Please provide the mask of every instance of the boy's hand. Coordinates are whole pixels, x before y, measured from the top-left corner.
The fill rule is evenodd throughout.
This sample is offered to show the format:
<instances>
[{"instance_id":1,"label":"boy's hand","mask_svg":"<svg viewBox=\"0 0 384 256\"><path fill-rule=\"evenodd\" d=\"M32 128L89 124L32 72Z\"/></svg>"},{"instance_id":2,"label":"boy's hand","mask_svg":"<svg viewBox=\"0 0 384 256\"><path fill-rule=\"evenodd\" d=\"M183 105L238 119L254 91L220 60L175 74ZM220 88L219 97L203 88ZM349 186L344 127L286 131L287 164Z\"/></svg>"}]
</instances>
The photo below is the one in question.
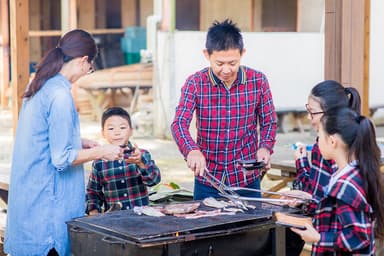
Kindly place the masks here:
<instances>
[{"instance_id":1,"label":"boy's hand","mask_svg":"<svg viewBox=\"0 0 384 256\"><path fill-rule=\"evenodd\" d=\"M145 164L142 161L142 154L140 150L137 145L138 144L134 144L134 150L126 160L127 163L132 163L137 165L141 168L145 168Z\"/></svg>"},{"instance_id":2,"label":"boy's hand","mask_svg":"<svg viewBox=\"0 0 384 256\"><path fill-rule=\"evenodd\" d=\"M93 209L95 210L89 211L88 215L91 216L93 216L99 214L98 210L97 209Z\"/></svg>"}]
</instances>

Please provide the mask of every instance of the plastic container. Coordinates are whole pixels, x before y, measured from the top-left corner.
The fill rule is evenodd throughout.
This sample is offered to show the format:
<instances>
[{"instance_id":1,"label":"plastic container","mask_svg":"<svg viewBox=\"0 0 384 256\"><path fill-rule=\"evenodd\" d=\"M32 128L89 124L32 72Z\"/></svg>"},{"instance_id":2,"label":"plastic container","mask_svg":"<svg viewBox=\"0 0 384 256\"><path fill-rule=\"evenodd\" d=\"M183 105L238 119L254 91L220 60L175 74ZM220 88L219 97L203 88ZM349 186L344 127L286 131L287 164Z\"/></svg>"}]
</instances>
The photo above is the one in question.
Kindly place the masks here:
<instances>
[{"instance_id":1,"label":"plastic container","mask_svg":"<svg viewBox=\"0 0 384 256\"><path fill-rule=\"evenodd\" d=\"M121 38L121 48L124 54L125 65L126 64L132 64L140 62L140 50L145 49L146 49L146 29L143 27L126 27L124 37Z\"/></svg>"}]
</instances>

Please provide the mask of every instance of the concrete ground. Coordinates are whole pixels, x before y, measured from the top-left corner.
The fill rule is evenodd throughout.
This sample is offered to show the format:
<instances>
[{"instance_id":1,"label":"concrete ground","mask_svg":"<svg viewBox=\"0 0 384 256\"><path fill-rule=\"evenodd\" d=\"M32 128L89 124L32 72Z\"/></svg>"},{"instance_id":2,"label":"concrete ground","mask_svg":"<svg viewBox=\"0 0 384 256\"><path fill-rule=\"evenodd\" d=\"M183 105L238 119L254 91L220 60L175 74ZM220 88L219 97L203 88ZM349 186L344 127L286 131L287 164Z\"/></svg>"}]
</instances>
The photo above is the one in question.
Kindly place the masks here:
<instances>
[{"instance_id":1,"label":"concrete ground","mask_svg":"<svg viewBox=\"0 0 384 256\"><path fill-rule=\"evenodd\" d=\"M132 139L139 147L144 148L150 151L153 158L161 170L162 178L162 183L174 182L187 189L193 190L193 174L186 166L185 162L180 154L174 141L170 140L164 140L151 137L144 137L135 131ZM7 110L0 110L0 178L3 172L9 172L12 153L13 138L12 121L11 111ZM293 152L290 148L291 144L299 141L305 143L313 143L316 135L310 128L308 122L303 120L306 129L303 133L292 131L295 125L287 124L290 132L277 134L277 140L275 148L283 151L287 150L286 155L292 155L293 160ZM89 116L80 116L81 122L81 129L82 137L97 140L101 143L104 143L100 135L100 124L90 119ZM384 144L384 128L382 119L376 121L381 124L377 128L377 138ZM279 180L271 181L266 175L262 182L262 186L265 190L275 185L280 182ZM310 255L310 246L308 243L300 256ZM90 163L85 164L86 174L86 178L89 174L90 168ZM1 227L6 223L0 223ZM272 172L277 170L269 170ZM5 206L0 205L0 208ZM4 220L5 218L0 218Z\"/></svg>"},{"instance_id":2,"label":"concrete ground","mask_svg":"<svg viewBox=\"0 0 384 256\"><path fill-rule=\"evenodd\" d=\"M164 140L146 136L142 136L135 131L131 139L140 147L149 150L160 169L162 174L162 182L167 183L172 181L188 189L193 189L193 174L186 166L186 164L178 150L176 145L173 140ZM9 170L12 152L13 138L11 111L7 110L0 110L0 171ZM309 124L303 120L306 131L301 133L293 131L282 133L277 133L276 150L287 150L286 154L293 157L293 153L290 147L291 144L299 141L305 143L313 143L316 134L311 130ZM100 135L100 126L99 122L93 121L88 115L81 115L81 131L82 137L96 140L103 144L104 142ZM377 129L377 135L380 140L384 142L384 126L379 125ZM270 186L269 180L261 184L267 187ZM90 162L85 165L87 172L90 170ZM287 127L291 130L293 130L293 125L288 124Z\"/></svg>"}]
</instances>

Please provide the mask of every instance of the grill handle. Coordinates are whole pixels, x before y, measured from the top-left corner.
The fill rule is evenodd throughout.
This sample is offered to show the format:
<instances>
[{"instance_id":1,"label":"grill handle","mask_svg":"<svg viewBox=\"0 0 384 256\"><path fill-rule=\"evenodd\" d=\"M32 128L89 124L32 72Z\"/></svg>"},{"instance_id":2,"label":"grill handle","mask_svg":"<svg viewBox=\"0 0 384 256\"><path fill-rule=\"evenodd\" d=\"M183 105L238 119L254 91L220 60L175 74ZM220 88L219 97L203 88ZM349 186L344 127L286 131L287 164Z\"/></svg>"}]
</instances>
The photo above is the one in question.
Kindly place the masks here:
<instances>
[{"instance_id":1,"label":"grill handle","mask_svg":"<svg viewBox=\"0 0 384 256\"><path fill-rule=\"evenodd\" d=\"M89 231L86 231L86 230L79 227L71 227L70 230L71 231L75 233L93 233Z\"/></svg>"},{"instance_id":2,"label":"grill handle","mask_svg":"<svg viewBox=\"0 0 384 256\"><path fill-rule=\"evenodd\" d=\"M119 239L107 236L104 237L100 240L102 241L109 244L125 244L125 242Z\"/></svg>"}]
</instances>

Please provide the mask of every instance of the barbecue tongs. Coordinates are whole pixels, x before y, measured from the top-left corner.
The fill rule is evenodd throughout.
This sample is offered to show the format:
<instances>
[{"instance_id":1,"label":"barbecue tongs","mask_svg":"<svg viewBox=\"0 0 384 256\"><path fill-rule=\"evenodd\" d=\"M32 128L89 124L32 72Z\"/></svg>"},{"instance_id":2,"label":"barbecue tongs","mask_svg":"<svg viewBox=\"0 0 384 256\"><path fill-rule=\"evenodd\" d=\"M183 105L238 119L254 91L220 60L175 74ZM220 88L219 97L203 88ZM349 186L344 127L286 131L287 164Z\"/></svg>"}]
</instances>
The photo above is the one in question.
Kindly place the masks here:
<instances>
[{"instance_id":1,"label":"barbecue tongs","mask_svg":"<svg viewBox=\"0 0 384 256\"><path fill-rule=\"evenodd\" d=\"M313 202L317 202L318 201L312 198L310 199L302 196L285 194L280 192L275 192L259 189L240 187L227 187L228 190L233 192L238 191L247 191L258 192L272 195L276 195L291 198L293 199L289 199L267 198L262 198L246 197L242 197L240 196L235 199L250 201L259 201L269 203L282 203L287 204L293 201L295 199L296 203L301 204L305 206L308 205Z\"/></svg>"},{"instance_id":2,"label":"barbecue tongs","mask_svg":"<svg viewBox=\"0 0 384 256\"><path fill-rule=\"evenodd\" d=\"M215 177L215 176L211 174L207 168L205 168L205 171L203 177L216 189L220 192L220 195L230 200L237 207L246 210L248 210L246 202L245 202L241 200L237 199L237 197L241 197L233 191L226 185Z\"/></svg>"}]
</instances>

